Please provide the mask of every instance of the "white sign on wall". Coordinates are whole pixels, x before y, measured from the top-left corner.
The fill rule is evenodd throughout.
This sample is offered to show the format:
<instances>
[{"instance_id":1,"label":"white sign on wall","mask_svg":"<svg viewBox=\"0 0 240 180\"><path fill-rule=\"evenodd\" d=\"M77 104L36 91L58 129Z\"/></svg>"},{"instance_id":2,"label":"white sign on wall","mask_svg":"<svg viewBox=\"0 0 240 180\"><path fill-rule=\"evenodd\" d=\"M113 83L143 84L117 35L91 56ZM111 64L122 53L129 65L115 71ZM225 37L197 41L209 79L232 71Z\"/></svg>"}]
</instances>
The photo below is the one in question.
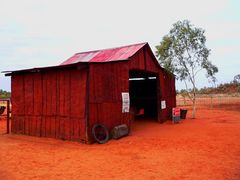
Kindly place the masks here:
<instances>
[{"instance_id":1,"label":"white sign on wall","mask_svg":"<svg viewBox=\"0 0 240 180\"><path fill-rule=\"evenodd\" d=\"M122 113L124 113L129 112L130 106L130 102L129 93L127 92L122 92Z\"/></svg>"},{"instance_id":2,"label":"white sign on wall","mask_svg":"<svg viewBox=\"0 0 240 180\"><path fill-rule=\"evenodd\" d=\"M165 109L166 107L166 101L164 100L162 101L161 102L161 109Z\"/></svg>"}]
</instances>

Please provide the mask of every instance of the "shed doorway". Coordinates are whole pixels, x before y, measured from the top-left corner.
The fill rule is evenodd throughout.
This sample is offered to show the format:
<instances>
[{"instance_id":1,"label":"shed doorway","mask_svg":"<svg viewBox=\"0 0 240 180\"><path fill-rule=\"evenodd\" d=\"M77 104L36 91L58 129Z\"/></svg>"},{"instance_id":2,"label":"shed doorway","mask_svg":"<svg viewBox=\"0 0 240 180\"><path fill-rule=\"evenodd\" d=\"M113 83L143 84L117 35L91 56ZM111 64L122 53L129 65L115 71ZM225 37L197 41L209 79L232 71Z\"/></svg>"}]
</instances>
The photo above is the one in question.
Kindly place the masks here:
<instances>
[{"instance_id":1,"label":"shed doorway","mask_svg":"<svg viewBox=\"0 0 240 180\"><path fill-rule=\"evenodd\" d=\"M135 120L141 119L145 119L158 120L158 100L157 102L158 93L157 88L158 90L158 76L157 74L143 71L130 71L129 74L129 86L130 104L130 108Z\"/></svg>"}]
</instances>

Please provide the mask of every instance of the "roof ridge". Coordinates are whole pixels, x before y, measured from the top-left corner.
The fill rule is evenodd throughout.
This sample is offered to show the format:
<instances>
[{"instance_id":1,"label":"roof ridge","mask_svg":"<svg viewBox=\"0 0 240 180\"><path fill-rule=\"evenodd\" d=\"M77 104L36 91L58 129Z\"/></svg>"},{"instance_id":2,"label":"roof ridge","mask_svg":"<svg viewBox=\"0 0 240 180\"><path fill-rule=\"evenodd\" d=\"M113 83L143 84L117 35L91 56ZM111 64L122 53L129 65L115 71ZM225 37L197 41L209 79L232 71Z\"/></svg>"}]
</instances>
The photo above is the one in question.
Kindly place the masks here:
<instances>
[{"instance_id":1,"label":"roof ridge","mask_svg":"<svg viewBox=\"0 0 240 180\"><path fill-rule=\"evenodd\" d=\"M75 55L80 54L89 53L93 53L101 51L110 50L122 48L133 46L140 45L145 45L149 43L146 42L142 42L144 43L139 43L127 45L119 46L117 47L107 48L95 50L86 51L75 53Z\"/></svg>"}]
</instances>

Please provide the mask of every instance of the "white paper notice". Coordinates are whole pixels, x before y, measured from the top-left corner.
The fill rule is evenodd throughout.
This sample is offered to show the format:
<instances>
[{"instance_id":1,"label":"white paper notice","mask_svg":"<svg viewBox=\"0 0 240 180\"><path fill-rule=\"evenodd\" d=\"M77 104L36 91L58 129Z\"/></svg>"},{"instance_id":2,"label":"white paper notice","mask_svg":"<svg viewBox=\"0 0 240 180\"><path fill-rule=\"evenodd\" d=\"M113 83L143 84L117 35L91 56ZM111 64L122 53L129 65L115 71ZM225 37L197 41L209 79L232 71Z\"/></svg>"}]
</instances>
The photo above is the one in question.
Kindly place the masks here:
<instances>
[{"instance_id":1,"label":"white paper notice","mask_svg":"<svg viewBox=\"0 0 240 180\"><path fill-rule=\"evenodd\" d=\"M122 92L122 113L124 113L129 112L130 106L130 102L129 93L127 92Z\"/></svg>"},{"instance_id":2,"label":"white paper notice","mask_svg":"<svg viewBox=\"0 0 240 180\"><path fill-rule=\"evenodd\" d=\"M164 100L162 101L161 102L161 109L165 109L166 107L166 101Z\"/></svg>"}]
</instances>

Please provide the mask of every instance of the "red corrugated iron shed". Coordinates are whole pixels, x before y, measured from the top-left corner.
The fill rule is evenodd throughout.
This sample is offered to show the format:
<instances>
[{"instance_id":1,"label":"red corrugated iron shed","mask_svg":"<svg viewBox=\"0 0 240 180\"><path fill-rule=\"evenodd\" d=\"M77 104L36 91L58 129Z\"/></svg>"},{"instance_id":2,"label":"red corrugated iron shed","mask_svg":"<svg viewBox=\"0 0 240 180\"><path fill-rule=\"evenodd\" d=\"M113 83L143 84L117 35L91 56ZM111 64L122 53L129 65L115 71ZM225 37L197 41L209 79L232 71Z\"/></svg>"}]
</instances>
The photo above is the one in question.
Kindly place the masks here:
<instances>
[{"instance_id":1,"label":"red corrugated iron shed","mask_svg":"<svg viewBox=\"0 0 240 180\"><path fill-rule=\"evenodd\" d=\"M176 106L175 80L174 76L169 74L162 68L161 68L147 43L142 43L121 47L102 50L85 52L76 54L58 66L13 71L6 74L12 76L12 118L11 129L12 133L49 137L87 142L92 142L92 137L91 130L94 124L98 123L102 123L110 130L114 127L121 124L127 124L131 129L131 121L139 116L139 112L144 112L143 117L156 119L156 121L162 122L171 118L171 109Z\"/></svg>"}]
</instances>

